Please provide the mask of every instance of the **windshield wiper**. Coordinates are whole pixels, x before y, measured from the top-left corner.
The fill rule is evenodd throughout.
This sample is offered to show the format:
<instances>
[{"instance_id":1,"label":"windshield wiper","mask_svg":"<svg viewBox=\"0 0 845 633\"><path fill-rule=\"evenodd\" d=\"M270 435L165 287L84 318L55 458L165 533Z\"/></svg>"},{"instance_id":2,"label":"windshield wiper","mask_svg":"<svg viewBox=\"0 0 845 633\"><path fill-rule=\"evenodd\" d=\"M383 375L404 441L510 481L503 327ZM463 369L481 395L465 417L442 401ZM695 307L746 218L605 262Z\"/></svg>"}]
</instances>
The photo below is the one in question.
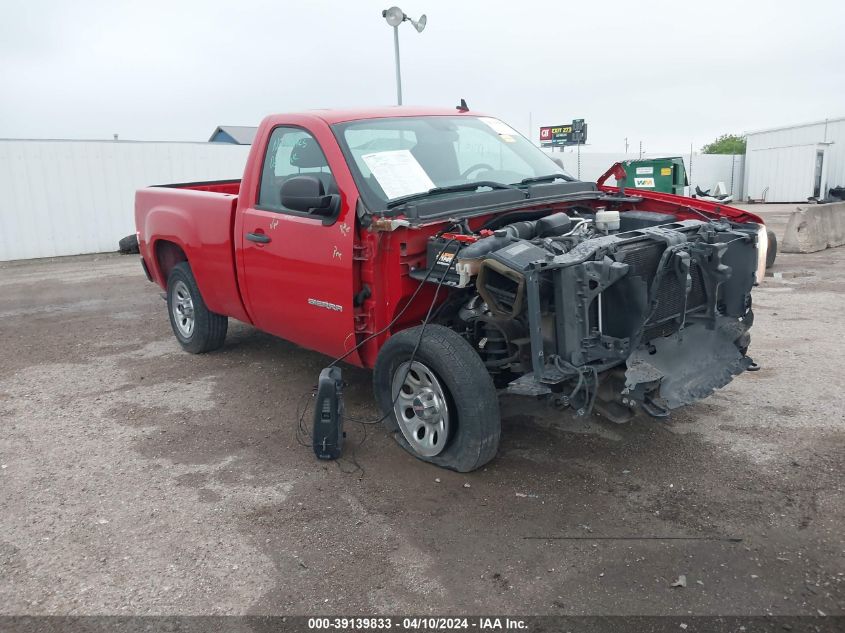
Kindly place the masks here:
<instances>
[{"instance_id":1,"label":"windshield wiper","mask_svg":"<svg viewBox=\"0 0 845 633\"><path fill-rule=\"evenodd\" d=\"M575 179L564 174L557 173L543 176L531 177L521 180L519 184L524 185L545 182L552 182L555 180L560 179L569 182L574 182Z\"/></svg>"},{"instance_id":2,"label":"windshield wiper","mask_svg":"<svg viewBox=\"0 0 845 633\"><path fill-rule=\"evenodd\" d=\"M492 181L477 181L433 188L427 191L403 196L389 201L385 207L392 208L414 200L426 198L430 196L444 193L470 191L475 191L481 188L486 188L502 190L505 189L521 190L516 186ZM527 198L528 196L527 192L523 192Z\"/></svg>"}]
</instances>

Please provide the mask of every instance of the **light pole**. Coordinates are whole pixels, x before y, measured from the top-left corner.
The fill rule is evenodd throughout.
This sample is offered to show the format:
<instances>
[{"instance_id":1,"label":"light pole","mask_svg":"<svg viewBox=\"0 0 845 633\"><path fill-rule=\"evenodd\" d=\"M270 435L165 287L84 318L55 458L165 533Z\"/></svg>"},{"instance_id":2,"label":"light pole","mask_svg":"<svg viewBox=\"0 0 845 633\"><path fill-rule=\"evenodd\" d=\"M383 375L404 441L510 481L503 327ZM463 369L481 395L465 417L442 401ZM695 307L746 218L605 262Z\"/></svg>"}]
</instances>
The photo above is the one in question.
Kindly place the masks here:
<instances>
[{"instance_id":1,"label":"light pole","mask_svg":"<svg viewBox=\"0 0 845 633\"><path fill-rule=\"evenodd\" d=\"M422 32L426 25L427 19L424 13L418 20L414 20L407 16L400 8L394 6L381 12L389 26L393 27L394 35L395 61L397 93L397 104L402 106L402 95L398 27L403 21L409 21L419 34Z\"/></svg>"}]
</instances>

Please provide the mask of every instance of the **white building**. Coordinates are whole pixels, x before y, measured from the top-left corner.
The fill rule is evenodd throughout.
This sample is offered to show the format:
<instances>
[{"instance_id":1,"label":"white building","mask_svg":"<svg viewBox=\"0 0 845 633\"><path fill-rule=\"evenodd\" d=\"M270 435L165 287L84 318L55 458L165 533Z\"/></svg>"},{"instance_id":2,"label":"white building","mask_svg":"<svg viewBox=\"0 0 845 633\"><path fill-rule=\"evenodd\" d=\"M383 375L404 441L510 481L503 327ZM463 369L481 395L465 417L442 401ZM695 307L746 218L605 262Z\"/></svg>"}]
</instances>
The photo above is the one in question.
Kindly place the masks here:
<instances>
[{"instance_id":1,"label":"white building","mask_svg":"<svg viewBox=\"0 0 845 633\"><path fill-rule=\"evenodd\" d=\"M845 186L845 116L812 123L748 132L745 166L745 195L748 199L769 202L803 202L812 197L825 198L830 187Z\"/></svg>"}]
</instances>

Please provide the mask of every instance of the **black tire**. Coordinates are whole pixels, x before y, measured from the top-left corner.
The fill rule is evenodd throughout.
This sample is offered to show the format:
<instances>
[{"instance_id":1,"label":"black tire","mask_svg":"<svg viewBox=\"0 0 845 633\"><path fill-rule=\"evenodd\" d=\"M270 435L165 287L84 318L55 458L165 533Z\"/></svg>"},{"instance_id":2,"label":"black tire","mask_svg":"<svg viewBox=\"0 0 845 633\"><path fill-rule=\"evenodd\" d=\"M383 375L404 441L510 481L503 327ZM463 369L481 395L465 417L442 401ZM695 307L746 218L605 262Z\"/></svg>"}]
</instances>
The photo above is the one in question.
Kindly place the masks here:
<instances>
[{"instance_id":1,"label":"black tire","mask_svg":"<svg viewBox=\"0 0 845 633\"><path fill-rule=\"evenodd\" d=\"M430 324L426 326L414 359L426 365L434 374L443 387L449 408L450 424L449 436L443 449L439 454L429 457L419 454L407 441L401 431L394 412L392 383L396 372L410 359L419 339L421 326L404 330L392 336L380 351L374 370L374 383L375 397L384 416L384 424L400 445L417 458L451 470L467 472L477 469L491 460L497 453L501 432L498 398L491 378L483 362L471 345L457 333L443 326Z\"/></svg>"},{"instance_id":2,"label":"black tire","mask_svg":"<svg viewBox=\"0 0 845 633\"><path fill-rule=\"evenodd\" d=\"M220 348L224 344L228 325L228 317L209 311L205 304L188 263L182 262L173 267L168 277L167 290L167 305L171 326L176 337L181 346L185 351L196 354L209 352ZM173 306L180 302L179 294L184 295L186 290L192 305L193 322L189 332L185 331L186 327L177 323L176 311Z\"/></svg>"},{"instance_id":3,"label":"black tire","mask_svg":"<svg viewBox=\"0 0 845 633\"><path fill-rule=\"evenodd\" d=\"M119 240L119 252L126 254L139 254L139 248L138 239L136 234L132 234Z\"/></svg>"},{"instance_id":4,"label":"black tire","mask_svg":"<svg viewBox=\"0 0 845 633\"><path fill-rule=\"evenodd\" d=\"M766 260L766 267L767 269L772 267L775 261L777 255L778 247L777 239L775 233L771 229L767 229L768 244Z\"/></svg>"}]
</instances>

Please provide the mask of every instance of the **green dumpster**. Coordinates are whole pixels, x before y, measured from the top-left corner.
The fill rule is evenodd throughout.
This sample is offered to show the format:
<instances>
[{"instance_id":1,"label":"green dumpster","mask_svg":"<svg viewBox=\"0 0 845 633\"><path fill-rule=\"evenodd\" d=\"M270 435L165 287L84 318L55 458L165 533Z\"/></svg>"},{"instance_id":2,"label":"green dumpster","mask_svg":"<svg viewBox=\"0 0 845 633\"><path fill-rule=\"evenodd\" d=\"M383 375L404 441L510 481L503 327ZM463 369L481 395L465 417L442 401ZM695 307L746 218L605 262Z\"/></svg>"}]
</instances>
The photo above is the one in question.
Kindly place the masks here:
<instances>
[{"instance_id":1,"label":"green dumpster","mask_svg":"<svg viewBox=\"0 0 845 633\"><path fill-rule=\"evenodd\" d=\"M688 185L687 175L682 157L667 157L663 158L637 159L622 162L627 175L625 186L629 188L634 188L674 194L683 195L684 187Z\"/></svg>"}]
</instances>

